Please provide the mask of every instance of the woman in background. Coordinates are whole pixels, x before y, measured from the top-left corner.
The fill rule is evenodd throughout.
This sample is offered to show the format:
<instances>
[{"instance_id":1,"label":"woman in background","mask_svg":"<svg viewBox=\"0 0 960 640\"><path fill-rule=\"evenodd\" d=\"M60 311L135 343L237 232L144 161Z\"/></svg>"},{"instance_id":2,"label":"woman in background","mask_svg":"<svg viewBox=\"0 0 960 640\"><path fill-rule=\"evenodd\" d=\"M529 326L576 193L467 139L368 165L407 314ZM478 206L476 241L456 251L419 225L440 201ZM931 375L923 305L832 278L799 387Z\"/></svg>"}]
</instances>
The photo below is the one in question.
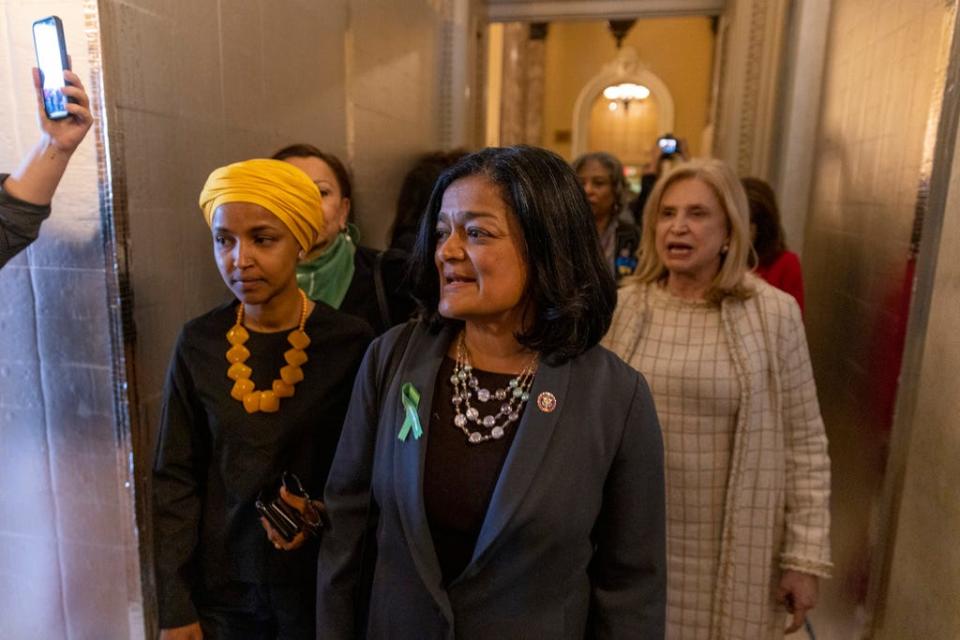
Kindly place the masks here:
<instances>
[{"instance_id":1,"label":"woman in background","mask_svg":"<svg viewBox=\"0 0 960 640\"><path fill-rule=\"evenodd\" d=\"M366 320L379 335L394 325L405 322L416 309L406 279L407 253L394 250L381 251L357 244L358 229L349 222L352 203L352 185L349 172L337 157L307 144L296 144L284 148L274 154L273 159L285 161L303 170L314 182L320 191L327 225L297 269L297 279L300 286L312 300L320 300L337 309Z\"/></svg>"},{"instance_id":2,"label":"woman in background","mask_svg":"<svg viewBox=\"0 0 960 640\"><path fill-rule=\"evenodd\" d=\"M749 202L751 239L758 258L754 271L768 283L792 295L803 312L804 296L802 271L798 256L787 249L775 193L768 183L757 178L748 177L741 180Z\"/></svg>"},{"instance_id":3,"label":"woman in background","mask_svg":"<svg viewBox=\"0 0 960 640\"><path fill-rule=\"evenodd\" d=\"M466 150L456 149L449 151L436 151L424 154L418 158L405 176L398 196L394 221L390 231L390 248L403 250L408 253L414 249L420 219L424 214L435 183L443 171L450 167L467 154Z\"/></svg>"},{"instance_id":4,"label":"woman in background","mask_svg":"<svg viewBox=\"0 0 960 640\"><path fill-rule=\"evenodd\" d=\"M817 600L819 578L830 574L829 519L830 462L800 311L794 299L749 273L749 212L743 189L733 171L719 160L701 160L678 165L656 184L644 213L644 232L637 276L620 288L616 315L604 343L649 380L664 436L667 496L668 638L680 640L782 640L787 610L794 616L788 631L796 631Z\"/></svg>"},{"instance_id":5,"label":"woman in background","mask_svg":"<svg viewBox=\"0 0 960 640\"><path fill-rule=\"evenodd\" d=\"M618 280L633 273L637 265L636 254L640 239L640 231L635 225L621 217L627 191L627 185L622 165L618 159L609 153L595 152L583 155L577 158L572 165L589 203L608 267Z\"/></svg>"}]
</instances>

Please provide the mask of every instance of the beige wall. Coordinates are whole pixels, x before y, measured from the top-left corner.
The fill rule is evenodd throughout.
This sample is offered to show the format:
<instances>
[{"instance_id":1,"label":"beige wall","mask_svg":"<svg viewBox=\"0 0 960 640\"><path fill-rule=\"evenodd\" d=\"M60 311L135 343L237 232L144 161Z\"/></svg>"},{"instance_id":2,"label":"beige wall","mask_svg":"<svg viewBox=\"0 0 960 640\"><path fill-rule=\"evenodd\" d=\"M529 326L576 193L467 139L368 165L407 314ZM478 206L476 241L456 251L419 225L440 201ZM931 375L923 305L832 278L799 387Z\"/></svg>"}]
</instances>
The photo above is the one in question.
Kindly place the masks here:
<instances>
[{"instance_id":1,"label":"beige wall","mask_svg":"<svg viewBox=\"0 0 960 640\"><path fill-rule=\"evenodd\" d=\"M709 19L704 17L662 18L638 20L623 43L637 50L641 62L664 82L672 95L675 106L675 135L687 139L693 156L701 153L701 137L709 115L709 98L714 42ZM615 43L604 22L556 22L550 24L546 45L546 71L543 145L569 159L571 144L555 142L555 131L572 131L575 102L582 89L616 56Z\"/></svg>"},{"instance_id":2,"label":"beige wall","mask_svg":"<svg viewBox=\"0 0 960 640\"><path fill-rule=\"evenodd\" d=\"M389 0L349 0L349 29L346 35L347 58L348 136L357 194L357 216L363 244L380 247L385 246L387 232L392 221L397 196L402 179L418 154L441 148L440 84L445 12L446 3L435 0L400 2Z\"/></svg>"},{"instance_id":3,"label":"beige wall","mask_svg":"<svg viewBox=\"0 0 960 640\"><path fill-rule=\"evenodd\" d=\"M882 626L876 636L880 640L926 640L932 638L960 638L960 548L955 542L960 536L960 462L960 378L955 374L960 368L960 266L960 150L959 146L954 153L950 191L939 244L922 364L918 381L917 409L911 421L909 447L904 484L900 502L894 550Z\"/></svg>"},{"instance_id":4,"label":"beige wall","mask_svg":"<svg viewBox=\"0 0 960 640\"><path fill-rule=\"evenodd\" d=\"M879 3L862 0L835 0L829 30L820 125L816 140L814 180L806 232L803 263L807 292L806 324L833 461L833 548L836 565L835 579L825 583L821 606L815 616L831 618L839 626L817 628L822 637L852 637L857 608L863 604L879 527L891 526L877 521L905 325L912 282L911 237L922 186L929 180L932 149L928 137L936 131L938 108L934 103L941 60L942 26L947 10L942 0ZM921 599L928 588L913 582Z\"/></svg>"},{"instance_id":5,"label":"beige wall","mask_svg":"<svg viewBox=\"0 0 960 640\"><path fill-rule=\"evenodd\" d=\"M44 223L39 240L0 270L0 455L0 638L142 638L140 578L127 439L118 428L113 379L115 351L111 342L110 310L116 281L103 236L108 220L101 216L97 145L99 127L95 127L75 153L53 201L51 217ZM39 139L35 98L29 72L35 64L30 24L53 13L61 16L74 69L88 88L93 90L99 81L97 13L86 14L84 2L0 0L0 172L10 172Z\"/></svg>"}]
</instances>

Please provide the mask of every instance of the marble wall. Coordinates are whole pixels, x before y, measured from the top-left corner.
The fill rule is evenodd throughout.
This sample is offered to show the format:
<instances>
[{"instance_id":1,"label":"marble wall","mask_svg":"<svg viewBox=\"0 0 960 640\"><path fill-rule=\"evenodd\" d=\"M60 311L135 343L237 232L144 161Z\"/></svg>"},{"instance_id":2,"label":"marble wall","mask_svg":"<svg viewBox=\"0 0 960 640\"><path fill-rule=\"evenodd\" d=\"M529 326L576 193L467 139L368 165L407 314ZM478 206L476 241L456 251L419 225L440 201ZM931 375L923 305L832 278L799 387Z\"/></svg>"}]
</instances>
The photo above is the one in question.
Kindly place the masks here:
<instances>
[{"instance_id":1,"label":"marble wall","mask_svg":"<svg viewBox=\"0 0 960 640\"><path fill-rule=\"evenodd\" d=\"M355 178L356 212L363 244L384 247L395 210L396 199L403 177L419 154L444 146L441 101L444 95L443 82L449 80L444 71L444 58L451 55L445 30L452 19L455 0L418 0L410 2L397 2L390 0L349 0L349 26L345 35L347 111L347 144Z\"/></svg>"}]
</instances>

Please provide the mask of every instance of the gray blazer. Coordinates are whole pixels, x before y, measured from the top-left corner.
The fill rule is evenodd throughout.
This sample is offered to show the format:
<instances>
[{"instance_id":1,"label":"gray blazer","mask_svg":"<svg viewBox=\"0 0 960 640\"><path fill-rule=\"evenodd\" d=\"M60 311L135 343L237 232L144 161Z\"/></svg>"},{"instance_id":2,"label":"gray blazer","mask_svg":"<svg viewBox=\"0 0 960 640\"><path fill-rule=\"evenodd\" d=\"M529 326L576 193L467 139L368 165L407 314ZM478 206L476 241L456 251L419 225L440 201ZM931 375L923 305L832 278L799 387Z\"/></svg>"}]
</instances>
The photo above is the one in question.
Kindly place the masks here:
<instances>
[{"instance_id":1,"label":"gray blazer","mask_svg":"<svg viewBox=\"0 0 960 640\"><path fill-rule=\"evenodd\" d=\"M395 328L371 344L355 383L351 403L324 495L331 525L323 537L318 568L318 638L357 638L366 630L367 638L414 639L569 639L598 638L662 639L665 625L665 526L662 439L650 392L642 376L599 345L561 366L540 365L525 412L497 483L469 566L448 587L444 588L422 500L422 478L436 375L454 334L448 328L434 335L417 323L391 380L386 380L391 355L403 327ZM397 436L404 419L399 390L408 381L420 392L419 414L424 436L400 441ZM375 552L372 586L361 586L361 557ZM553 412L539 410L536 398L543 392L553 392L558 402Z\"/></svg>"}]
</instances>

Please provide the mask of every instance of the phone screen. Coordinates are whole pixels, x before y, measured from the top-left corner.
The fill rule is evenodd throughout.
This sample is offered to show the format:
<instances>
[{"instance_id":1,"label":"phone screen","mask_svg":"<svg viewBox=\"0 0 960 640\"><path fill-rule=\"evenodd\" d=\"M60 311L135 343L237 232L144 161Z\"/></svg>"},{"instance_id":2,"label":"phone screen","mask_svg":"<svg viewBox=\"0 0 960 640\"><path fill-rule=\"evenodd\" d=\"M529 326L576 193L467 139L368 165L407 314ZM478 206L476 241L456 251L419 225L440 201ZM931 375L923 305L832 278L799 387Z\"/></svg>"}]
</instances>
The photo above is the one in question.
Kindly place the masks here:
<instances>
[{"instance_id":1,"label":"phone screen","mask_svg":"<svg viewBox=\"0 0 960 640\"><path fill-rule=\"evenodd\" d=\"M67 59L63 44L62 31L59 21L55 16L34 22L33 27L34 39L38 65L41 74L44 105L47 115L51 119L62 119L69 115L66 107L67 99L62 90L65 85L65 81L63 73Z\"/></svg>"},{"instance_id":2,"label":"phone screen","mask_svg":"<svg viewBox=\"0 0 960 640\"><path fill-rule=\"evenodd\" d=\"M661 137L658 141L659 149L660 147L662 155L670 155L677 152L677 142L676 138L668 137Z\"/></svg>"}]
</instances>

